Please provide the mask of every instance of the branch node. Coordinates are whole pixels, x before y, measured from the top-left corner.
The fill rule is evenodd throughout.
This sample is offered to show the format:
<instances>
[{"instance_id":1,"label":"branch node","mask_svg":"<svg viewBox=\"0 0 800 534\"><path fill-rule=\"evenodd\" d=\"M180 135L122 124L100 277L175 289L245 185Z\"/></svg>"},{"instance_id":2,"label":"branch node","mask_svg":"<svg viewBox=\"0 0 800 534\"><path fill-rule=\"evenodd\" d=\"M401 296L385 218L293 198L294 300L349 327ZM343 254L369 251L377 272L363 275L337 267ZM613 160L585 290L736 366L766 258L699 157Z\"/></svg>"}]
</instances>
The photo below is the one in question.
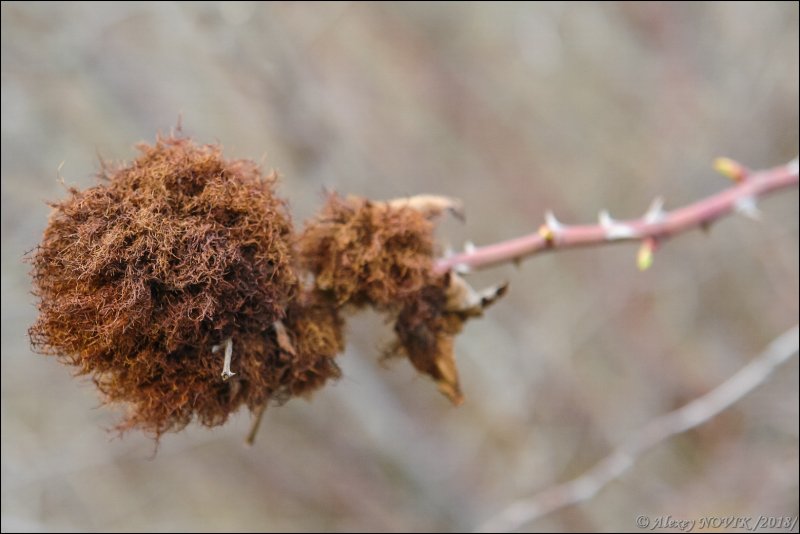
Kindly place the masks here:
<instances>
[{"instance_id":1,"label":"branch node","mask_svg":"<svg viewBox=\"0 0 800 534\"><path fill-rule=\"evenodd\" d=\"M554 242L554 234L550 227L546 224L542 224L537 231L538 235L542 237L545 241L548 246L552 246Z\"/></svg>"},{"instance_id":2,"label":"branch node","mask_svg":"<svg viewBox=\"0 0 800 534\"><path fill-rule=\"evenodd\" d=\"M545 223L538 228L538 233L546 242L548 246L552 246L554 243L557 235L563 232L567 227L559 221L551 210L547 210L545 213Z\"/></svg>"}]
</instances>

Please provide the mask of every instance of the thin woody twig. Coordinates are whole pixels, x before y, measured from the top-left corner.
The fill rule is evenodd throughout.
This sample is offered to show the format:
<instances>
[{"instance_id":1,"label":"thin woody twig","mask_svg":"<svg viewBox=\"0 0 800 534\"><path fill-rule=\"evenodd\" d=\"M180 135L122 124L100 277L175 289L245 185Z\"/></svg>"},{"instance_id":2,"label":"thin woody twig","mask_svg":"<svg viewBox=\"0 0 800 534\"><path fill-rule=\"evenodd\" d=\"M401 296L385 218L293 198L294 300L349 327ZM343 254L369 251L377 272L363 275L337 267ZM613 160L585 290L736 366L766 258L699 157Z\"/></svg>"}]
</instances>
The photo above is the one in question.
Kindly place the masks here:
<instances>
[{"instance_id":1,"label":"thin woody twig","mask_svg":"<svg viewBox=\"0 0 800 534\"><path fill-rule=\"evenodd\" d=\"M278 320L273 323L273 328L275 332L276 340L280 350L291 356L296 356L296 351L290 335L282 321ZM245 441L246 446L252 446L254 443L259 430L262 419L267 407L266 401L253 410L253 419Z\"/></svg>"},{"instance_id":2,"label":"thin woody twig","mask_svg":"<svg viewBox=\"0 0 800 534\"><path fill-rule=\"evenodd\" d=\"M246 437L245 442L246 446L252 446L254 443L265 411L267 407L267 403L265 402L256 409L253 414L254 416L250 429Z\"/></svg>"},{"instance_id":3,"label":"thin woody twig","mask_svg":"<svg viewBox=\"0 0 800 534\"><path fill-rule=\"evenodd\" d=\"M708 393L673 411L655 418L619 445L616 450L582 475L568 482L548 488L528 498L518 500L487 521L479 528L479 532L506 532L518 529L536 519L565 507L589 500L610 482L631 468L643 453L674 435L684 432L706 422L742 398L766 380L775 369L798 353L798 325L773 340L764 351L730 378Z\"/></svg>"},{"instance_id":4,"label":"thin woody twig","mask_svg":"<svg viewBox=\"0 0 800 534\"><path fill-rule=\"evenodd\" d=\"M558 221L552 213L548 212L545 222L535 233L482 247L477 247L459 254L440 259L436 264L437 272L476 270L510 262L516 262L534 254L550 250L600 245L604 243L638 241L650 244L644 254L652 254L653 244L695 228L705 228L718 219L732 212L738 212L753 217L757 216L756 199L769 193L798 185L798 160L771 169L753 172L730 160L721 159L716 162L716 169L735 182L730 188L686 206L669 212L662 210L662 202L658 198L643 217L634 220L618 221L611 218L607 211L601 211L598 225L566 225ZM646 268L651 262L640 257L639 268Z\"/></svg>"}]
</instances>

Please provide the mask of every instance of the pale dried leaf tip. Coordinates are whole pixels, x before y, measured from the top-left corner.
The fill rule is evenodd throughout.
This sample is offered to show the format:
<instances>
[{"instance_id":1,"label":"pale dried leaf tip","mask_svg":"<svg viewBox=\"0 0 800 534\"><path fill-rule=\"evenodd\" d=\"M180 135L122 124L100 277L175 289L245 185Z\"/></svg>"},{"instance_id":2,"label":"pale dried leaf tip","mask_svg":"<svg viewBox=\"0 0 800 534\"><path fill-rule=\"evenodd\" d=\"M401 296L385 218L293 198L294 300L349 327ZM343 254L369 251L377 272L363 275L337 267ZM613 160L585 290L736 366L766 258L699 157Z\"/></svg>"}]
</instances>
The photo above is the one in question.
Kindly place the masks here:
<instances>
[{"instance_id":1,"label":"pale dried leaf tip","mask_svg":"<svg viewBox=\"0 0 800 534\"><path fill-rule=\"evenodd\" d=\"M451 273L449 285L447 289L447 297L446 310L463 313L469 316L476 316L481 315L483 310L495 302L506 293L508 287L508 283L503 283L488 287L480 291L476 291L464 278L455 273Z\"/></svg>"},{"instance_id":2,"label":"pale dried leaf tip","mask_svg":"<svg viewBox=\"0 0 800 534\"><path fill-rule=\"evenodd\" d=\"M422 213L425 217L430 219L438 217L445 211L449 212L458 219L463 221L465 218L463 204L461 200L443 196L423 194L410 197L399 198L386 201L385 204L391 208L396 208L409 207Z\"/></svg>"},{"instance_id":3,"label":"pale dried leaf tip","mask_svg":"<svg viewBox=\"0 0 800 534\"><path fill-rule=\"evenodd\" d=\"M485 288L478 292L479 301L476 303L482 311L493 304L500 298L506 294L509 286L508 282L504 282Z\"/></svg>"},{"instance_id":4,"label":"pale dried leaf tip","mask_svg":"<svg viewBox=\"0 0 800 534\"><path fill-rule=\"evenodd\" d=\"M224 357L223 370L221 374L223 381L226 381L237 373L232 372L230 367L231 365L233 347L231 338L227 338L224 342L225 350ZM212 347L212 353L218 352L222 345L216 345Z\"/></svg>"},{"instance_id":5,"label":"pale dried leaf tip","mask_svg":"<svg viewBox=\"0 0 800 534\"><path fill-rule=\"evenodd\" d=\"M441 378L436 381L438 390L451 401L454 406L460 406L464 401L464 396L460 388L458 373L455 361L454 353L452 348L436 360L435 364Z\"/></svg>"}]
</instances>

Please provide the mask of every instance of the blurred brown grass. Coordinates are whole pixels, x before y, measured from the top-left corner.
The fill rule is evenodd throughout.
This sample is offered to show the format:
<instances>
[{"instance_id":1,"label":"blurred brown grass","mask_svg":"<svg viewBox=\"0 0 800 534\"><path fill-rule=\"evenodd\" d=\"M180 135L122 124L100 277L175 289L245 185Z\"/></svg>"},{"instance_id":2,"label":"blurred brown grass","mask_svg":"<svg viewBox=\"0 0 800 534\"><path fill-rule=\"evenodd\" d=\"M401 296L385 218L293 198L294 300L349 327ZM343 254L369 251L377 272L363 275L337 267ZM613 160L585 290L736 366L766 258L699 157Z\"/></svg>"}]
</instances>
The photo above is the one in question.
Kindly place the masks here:
<instances>
[{"instance_id":1,"label":"blurred brown grass","mask_svg":"<svg viewBox=\"0 0 800 534\"><path fill-rule=\"evenodd\" d=\"M459 248L466 239L482 244L530 232L550 208L565 222L590 222L603 207L619 218L639 215L657 194L672 208L727 186L710 168L712 158L726 154L756 169L786 162L798 153L798 7L796 2L732 3L396 3L199 3L2 3L2 529L7 530L458 530L472 528L512 499L582 473L633 429L720 383L798 318L798 200L795 192L766 199L762 224L735 218L668 243L647 273L636 272L635 247L623 246L550 254L471 277L476 286L510 279L511 294L463 332L456 347L467 402L456 410L402 360L382 369L377 359L391 332L378 316L363 315L350 322L348 351L339 359L346 377L308 402L295 401L267 412L256 447L242 448L247 417L214 431L195 429L167 438L153 459L151 442L136 433L115 441L105 432L120 416L97 406L96 392L51 359L31 355L26 333L36 314L23 254L35 246L48 219L45 200L63 197L57 167L69 185L90 186L98 158L131 159L131 144L172 128L182 114L185 132L202 142L221 141L228 157L250 157L278 170L298 224L320 205L324 188L382 199L424 192L462 197L467 208L467 224L448 221L441 227L442 240ZM537 530L631 530L638 514L694 518L712 515L796 515L798 511L798 369L796 360L763 387L715 420L662 446L589 503L559 512L530 526Z\"/></svg>"}]
</instances>

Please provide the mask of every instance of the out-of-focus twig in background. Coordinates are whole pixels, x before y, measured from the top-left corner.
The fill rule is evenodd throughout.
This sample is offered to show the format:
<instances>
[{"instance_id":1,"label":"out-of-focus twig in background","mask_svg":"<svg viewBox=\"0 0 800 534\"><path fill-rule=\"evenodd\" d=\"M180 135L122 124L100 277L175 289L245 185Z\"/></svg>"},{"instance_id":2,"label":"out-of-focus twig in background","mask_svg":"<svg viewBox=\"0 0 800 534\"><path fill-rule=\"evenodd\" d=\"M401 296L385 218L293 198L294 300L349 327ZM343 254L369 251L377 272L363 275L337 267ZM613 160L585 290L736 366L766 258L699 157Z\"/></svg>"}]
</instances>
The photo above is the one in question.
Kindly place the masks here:
<instances>
[{"instance_id":1,"label":"out-of-focus twig in background","mask_svg":"<svg viewBox=\"0 0 800 534\"><path fill-rule=\"evenodd\" d=\"M631 254L615 247L569 251L470 275L475 287L510 279L510 293L459 337L456 349L466 403L455 409L403 361L380 363L379 355L392 336L380 317L364 313L349 323L349 350L339 359L345 378L312 398L267 410L254 448L241 446L249 421L245 415L214 431L194 428L165 438L154 458L152 441L133 433L118 441L105 431L119 419L112 409L98 409L95 389L49 358L31 354L26 333L36 314L23 254L38 243L49 213L45 202L65 195L57 170L69 186L90 187L100 156L115 160L133 158L132 144L173 128L182 114L184 131L200 142L221 142L228 157L250 157L282 172L281 189L299 226L320 205L325 188L382 199L429 193L463 198L467 222L447 221L439 229L444 247L491 243L535 231L548 208L565 221L591 223L599 206L621 219L634 218L656 195L676 207L718 191L725 180L709 168L713 157L727 155L756 169L784 163L798 154L798 7L796 2L730 3L318 3L2 3L2 529L7 530L459 530L475 528L510 502L584 473L655 416L675 410L724 382L798 318L798 204L796 191L763 200L761 223L735 217L669 242L646 273L639 273ZM530 528L565 530L631 530L638 514L693 518L712 515L795 515L798 511L798 370L796 358L754 392L712 420L656 447L590 500L540 518Z\"/></svg>"},{"instance_id":2,"label":"out-of-focus twig in background","mask_svg":"<svg viewBox=\"0 0 800 534\"><path fill-rule=\"evenodd\" d=\"M612 453L579 477L566 483L550 487L531 497L513 502L481 527L482 532L503 532L515 530L532 521L560 509L592 498L609 483L630 469L645 452L669 438L705 423L742 398L764 382L776 369L798 353L798 326L796 325L770 343L766 349L724 383L680 408L668 413L654 418L639 430L627 438ZM758 528L758 522L753 520L753 526ZM786 522L778 523L785 528ZM788 523L796 525L796 521Z\"/></svg>"}]
</instances>

